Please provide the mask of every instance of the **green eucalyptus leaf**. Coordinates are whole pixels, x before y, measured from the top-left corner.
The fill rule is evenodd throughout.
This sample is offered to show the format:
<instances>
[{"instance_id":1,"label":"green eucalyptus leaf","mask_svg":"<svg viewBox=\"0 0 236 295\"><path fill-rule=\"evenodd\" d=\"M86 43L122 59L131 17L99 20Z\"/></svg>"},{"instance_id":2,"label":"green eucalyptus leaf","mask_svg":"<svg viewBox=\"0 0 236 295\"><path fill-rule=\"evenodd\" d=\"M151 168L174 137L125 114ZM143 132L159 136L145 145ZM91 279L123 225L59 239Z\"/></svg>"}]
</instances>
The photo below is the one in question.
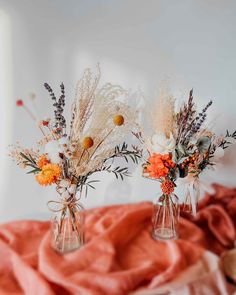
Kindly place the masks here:
<instances>
[{"instance_id":1,"label":"green eucalyptus leaf","mask_svg":"<svg viewBox=\"0 0 236 295\"><path fill-rule=\"evenodd\" d=\"M209 149L211 142L211 141L210 137L206 136L202 136L202 137L198 139L197 144L198 149L200 153L204 153Z\"/></svg>"},{"instance_id":2,"label":"green eucalyptus leaf","mask_svg":"<svg viewBox=\"0 0 236 295\"><path fill-rule=\"evenodd\" d=\"M185 149L183 145L182 144L178 144L178 150L181 154L185 154Z\"/></svg>"},{"instance_id":3,"label":"green eucalyptus leaf","mask_svg":"<svg viewBox=\"0 0 236 295\"><path fill-rule=\"evenodd\" d=\"M177 154L175 149L172 154L172 158L173 162L177 163L178 159L177 158Z\"/></svg>"}]
</instances>

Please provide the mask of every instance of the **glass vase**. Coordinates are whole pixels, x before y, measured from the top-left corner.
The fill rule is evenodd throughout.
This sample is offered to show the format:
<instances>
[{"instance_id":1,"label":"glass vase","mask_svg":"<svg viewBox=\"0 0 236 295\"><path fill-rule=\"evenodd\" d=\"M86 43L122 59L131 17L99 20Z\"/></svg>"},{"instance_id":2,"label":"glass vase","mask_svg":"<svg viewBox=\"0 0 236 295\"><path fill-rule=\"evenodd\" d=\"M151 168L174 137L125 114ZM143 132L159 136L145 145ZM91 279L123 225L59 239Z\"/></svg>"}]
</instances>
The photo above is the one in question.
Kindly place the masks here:
<instances>
[{"instance_id":1,"label":"glass vase","mask_svg":"<svg viewBox=\"0 0 236 295\"><path fill-rule=\"evenodd\" d=\"M65 200L61 200L61 202L53 202L60 204L61 208L57 210L53 210L54 212L52 220L52 227L51 232L52 238L51 243L53 248L58 252L62 254L73 251L80 248L84 243L84 227L85 219L84 208L82 204L75 199L75 197L71 197Z\"/></svg>"},{"instance_id":2,"label":"glass vase","mask_svg":"<svg viewBox=\"0 0 236 295\"><path fill-rule=\"evenodd\" d=\"M198 179L194 179L186 184L185 183L184 194L184 202L182 206L181 207L181 211L192 215L195 216L197 212L199 197L200 199L200 190L199 183Z\"/></svg>"},{"instance_id":3,"label":"glass vase","mask_svg":"<svg viewBox=\"0 0 236 295\"><path fill-rule=\"evenodd\" d=\"M153 219L152 217L153 224L152 237L156 240L162 240L177 239L178 237L179 210L179 204L178 197L174 194L173 193L168 195L164 194L158 197L154 204Z\"/></svg>"}]
</instances>

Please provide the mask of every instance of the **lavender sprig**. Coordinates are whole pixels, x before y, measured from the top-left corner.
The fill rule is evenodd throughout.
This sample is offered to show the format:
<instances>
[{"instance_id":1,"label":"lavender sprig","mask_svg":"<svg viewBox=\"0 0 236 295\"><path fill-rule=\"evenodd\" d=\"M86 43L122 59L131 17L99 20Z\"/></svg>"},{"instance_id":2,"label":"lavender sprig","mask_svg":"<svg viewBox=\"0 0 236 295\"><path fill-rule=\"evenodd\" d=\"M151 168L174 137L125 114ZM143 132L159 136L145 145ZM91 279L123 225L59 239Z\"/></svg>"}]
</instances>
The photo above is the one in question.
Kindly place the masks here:
<instances>
[{"instance_id":1,"label":"lavender sprig","mask_svg":"<svg viewBox=\"0 0 236 295\"><path fill-rule=\"evenodd\" d=\"M63 134L61 135L66 136L66 133L63 133L63 129L66 129L66 121L64 115L63 117L63 113L65 105L65 88L63 83L62 82L60 86L61 90L61 94L58 100L57 99L52 89L48 83L44 83L44 86L49 93L51 97L51 98L54 102L53 105L55 109L54 108L55 122L54 127L57 129L58 133Z\"/></svg>"},{"instance_id":2,"label":"lavender sprig","mask_svg":"<svg viewBox=\"0 0 236 295\"><path fill-rule=\"evenodd\" d=\"M52 89L48 83L44 83L44 86L49 93L51 97L52 100L56 101L56 97Z\"/></svg>"},{"instance_id":3,"label":"lavender sprig","mask_svg":"<svg viewBox=\"0 0 236 295\"><path fill-rule=\"evenodd\" d=\"M185 143L189 141L193 135L197 133L200 129L202 125L206 119L207 115L207 113L206 113L208 109L212 104L212 99L198 115L194 120L191 125L191 128L188 133L184 141Z\"/></svg>"},{"instance_id":4,"label":"lavender sprig","mask_svg":"<svg viewBox=\"0 0 236 295\"><path fill-rule=\"evenodd\" d=\"M60 86L61 90L61 94L58 101L59 108L58 112L59 126L62 128L66 128L66 121L63 115L63 113L65 105L65 88L63 83L62 82Z\"/></svg>"}]
</instances>

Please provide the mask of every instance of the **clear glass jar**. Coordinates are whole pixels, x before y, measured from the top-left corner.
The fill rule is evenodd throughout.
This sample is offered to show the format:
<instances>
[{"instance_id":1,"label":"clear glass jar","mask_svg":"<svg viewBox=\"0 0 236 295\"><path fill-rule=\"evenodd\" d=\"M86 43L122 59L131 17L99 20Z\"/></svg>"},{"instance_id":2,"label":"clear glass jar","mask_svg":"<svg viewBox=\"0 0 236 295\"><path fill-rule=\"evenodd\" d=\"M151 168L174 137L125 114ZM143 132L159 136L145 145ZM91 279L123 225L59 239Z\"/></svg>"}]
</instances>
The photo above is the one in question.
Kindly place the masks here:
<instances>
[{"instance_id":1,"label":"clear glass jar","mask_svg":"<svg viewBox=\"0 0 236 295\"><path fill-rule=\"evenodd\" d=\"M61 202L57 202L58 204L60 203L61 209L53 210L54 214L53 213L51 233L52 237L51 244L54 249L62 254L78 249L84 244L84 229L85 217L84 208L82 204L78 202L75 198L70 198L66 200L61 200Z\"/></svg>"},{"instance_id":2,"label":"clear glass jar","mask_svg":"<svg viewBox=\"0 0 236 295\"><path fill-rule=\"evenodd\" d=\"M152 217L153 226L152 235L153 239L158 240L162 240L177 239L178 237L179 212L179 204L178 197L174 194L173 193L168 195L164 194L158 197L154 204L153 219Z\"/></svg>"},{"instance_id":3,"label":"clear glass jar","mask_svg":"<svg viewBox=\"0 0 236 295\"><path fill-rule=\"evenodd\" d=\"M197 212L199 197L200 199L200 190L198 178L197 179L193 179L193 181L186 184L185 183L184 196L184 202L182 206L181 207L181 213L182 211L184 212L192 215L195 216Z\"/></svg>"}]
</instances>

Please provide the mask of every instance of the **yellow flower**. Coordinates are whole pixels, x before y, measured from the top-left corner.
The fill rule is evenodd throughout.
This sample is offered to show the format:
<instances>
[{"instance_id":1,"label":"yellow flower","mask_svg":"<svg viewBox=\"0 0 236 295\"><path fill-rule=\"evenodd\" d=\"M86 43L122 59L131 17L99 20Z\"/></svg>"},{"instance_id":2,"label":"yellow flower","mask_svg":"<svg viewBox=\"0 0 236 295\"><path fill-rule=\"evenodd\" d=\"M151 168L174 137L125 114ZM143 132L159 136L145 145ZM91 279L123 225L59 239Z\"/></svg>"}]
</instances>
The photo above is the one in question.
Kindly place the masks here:
<instances>
[{"instance_id":1,"label":"yellow flower","mask_svg":"<svg viewBox=\"0 0 236 295\"><path fill-rule=\"evenodd\" d=\"M114 115L113 121L116 126L120 126L124 124L124 117L121 115L116 115L115 117Z\"/></svg>"},{"instance_id":2,"label":"yellow flower","mask_svg":"<svg viewBox=\"0 0 236 295\"><path fill-rule=\"evenodd\" d=\"M61 175L61 169L59 165L55 164L47 164L43 166L41 172L37 175L36 176L36 181L41 185L50 185L58 181Z\"/></svg>"},{"instance_id":3,"label":"yellow flower","mask_svg":"<svg viewBox=\"0 0 236 295\"><path fill-rule=\"evenodd\" d=\"M90 137L85 137L83 140L83 145L84 149L88 149L92 147L94 143L92 138Z\"/></svg>"},{"instance_id":4,"label":"yellow flower","mask_svg":"<svg viewBox=\"0 0 236 295\"><path fill-rule=\"evenodd\" d=\"M37 165L41 170L42 168L42 167L50 162L45 155L41 155L43 156L40 156L39 160L37 161Z\"/></svg>"}]
</instances>

